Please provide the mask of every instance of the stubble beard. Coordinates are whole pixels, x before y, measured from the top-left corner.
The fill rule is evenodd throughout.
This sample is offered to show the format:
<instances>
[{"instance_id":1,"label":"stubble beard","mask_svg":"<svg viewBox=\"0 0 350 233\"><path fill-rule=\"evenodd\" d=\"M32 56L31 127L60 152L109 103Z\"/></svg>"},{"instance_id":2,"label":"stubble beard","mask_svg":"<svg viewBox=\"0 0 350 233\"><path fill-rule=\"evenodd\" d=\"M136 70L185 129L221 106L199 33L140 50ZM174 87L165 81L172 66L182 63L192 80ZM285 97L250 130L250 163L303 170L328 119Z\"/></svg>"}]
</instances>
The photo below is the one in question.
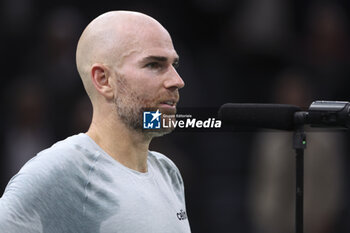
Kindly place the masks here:
<instances>
[{"instance_id":1,"label":"stubble beard","mask_svg":"<svg viewBox=\"0 0 350 233\"><path fill-rule=\"evenodd\" d=\"M117 113L119 118L122 122L127 128L136 132L143 135L147 139L151 139L154 137L159 137L169 133L175 129L173 127L167 128L163 128L151 130L147 129L143 129L143 111L157 111L156 107L152 106L152 101L147 99L141 95L137 94L128 84L126 80L123 76L119 76L117 80L117 93L114 101L116 108Z\"/></svg>"}]
</instances>

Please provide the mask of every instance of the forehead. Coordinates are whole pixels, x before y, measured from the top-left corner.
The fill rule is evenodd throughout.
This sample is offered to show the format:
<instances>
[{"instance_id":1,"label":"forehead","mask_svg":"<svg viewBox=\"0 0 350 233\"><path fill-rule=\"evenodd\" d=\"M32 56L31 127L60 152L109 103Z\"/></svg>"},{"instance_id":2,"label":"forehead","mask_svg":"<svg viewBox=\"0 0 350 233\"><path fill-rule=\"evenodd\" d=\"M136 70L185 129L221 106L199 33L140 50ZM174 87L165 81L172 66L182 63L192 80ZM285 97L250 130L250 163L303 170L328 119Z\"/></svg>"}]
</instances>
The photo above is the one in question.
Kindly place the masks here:
<instances>
[{"instance_id":1,"label":"forehead","mask_svg":"<svg viewBox=\"0 0 350 233\"><path fill-rule=\"evenodd\" d=\"M179 57L175 50L170 36L168 32L163 28L143 28L129 37L126 48L122 57L123 60L137 60L142 59L146 57L154 56L165 57L171 60Z\"/></svg>"}]
</instances>

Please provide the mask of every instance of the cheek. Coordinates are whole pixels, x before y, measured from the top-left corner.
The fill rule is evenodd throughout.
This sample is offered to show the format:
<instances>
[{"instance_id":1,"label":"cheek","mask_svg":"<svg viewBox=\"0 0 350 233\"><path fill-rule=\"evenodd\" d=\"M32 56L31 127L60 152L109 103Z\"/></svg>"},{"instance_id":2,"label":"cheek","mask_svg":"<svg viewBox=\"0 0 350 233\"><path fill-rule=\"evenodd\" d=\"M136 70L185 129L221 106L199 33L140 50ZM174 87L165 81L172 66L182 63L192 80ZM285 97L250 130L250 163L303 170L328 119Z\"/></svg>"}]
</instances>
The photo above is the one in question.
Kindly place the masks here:
<instances>
[{"instance_id":1,"label":"cheek","mask_svg":"<svg viewBox=\"0 0 350 233\"><path fill-rule=\"evenodd\" d=\"M152 81L147 80L147 81L139 79L140 80L133 80L133 82L130 82L130 89L135 95L147 100L155 99L159 97L159 88L151 83L150 82Z\"/></svg>"},{"instance_id":2,"label":"cheek","mask_svg":"<svg viewBox=\"0 0 350 233\"><path fill-rule=\"evenodd\" d=\"M138 103L143 106L147 105L148 106L156 104L159 100L161 96L159 92L161 85L155 77L151 77L147 75L147 72L133 68L134 69L128 68L130 69L124 69L122 73L121 80L117 84L121 88L116 88L118 89L131 98L134 102Z\"/></svg>"},{"instance_id":3,"label":"cheek","mask_svg":"<svg viewBox=\"0 0 350 233\"><path fill-rule=\"evenodd\" d=\"M143 90L143 92L134 92L133 94L136 96L134 103L140 106L148 108L151 107L156 107L156 105L158 105L161 96L159 95L155 92L151 92Z\"/></svg>"}]
</instances>

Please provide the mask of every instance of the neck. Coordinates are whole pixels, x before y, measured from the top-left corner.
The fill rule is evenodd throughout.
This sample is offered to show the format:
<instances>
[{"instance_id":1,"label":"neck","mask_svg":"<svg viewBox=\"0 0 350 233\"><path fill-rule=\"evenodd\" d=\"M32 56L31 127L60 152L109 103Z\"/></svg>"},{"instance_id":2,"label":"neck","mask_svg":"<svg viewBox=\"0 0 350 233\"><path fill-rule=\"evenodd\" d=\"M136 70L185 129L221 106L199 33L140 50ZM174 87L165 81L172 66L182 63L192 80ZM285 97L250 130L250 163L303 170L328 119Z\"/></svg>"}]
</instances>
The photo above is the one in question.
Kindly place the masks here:
<instances>
[{"instance_id":1,"label":"neck","mask_svg":"<svg viewBox=\"0 0 350 233\"><path fill-rule=\"evenodd\" d=\"M147 163L148 150L151 139L146 137L141 133L134 130L130 129L122 123L119 119L115 119L114 117L116 114L103 115L103 119L99 114L94 114L89 130L86 134L92 138L101 148L113 158L123 165L131 169L141 172L148 172Z\"/></svg>"}]
</instances>

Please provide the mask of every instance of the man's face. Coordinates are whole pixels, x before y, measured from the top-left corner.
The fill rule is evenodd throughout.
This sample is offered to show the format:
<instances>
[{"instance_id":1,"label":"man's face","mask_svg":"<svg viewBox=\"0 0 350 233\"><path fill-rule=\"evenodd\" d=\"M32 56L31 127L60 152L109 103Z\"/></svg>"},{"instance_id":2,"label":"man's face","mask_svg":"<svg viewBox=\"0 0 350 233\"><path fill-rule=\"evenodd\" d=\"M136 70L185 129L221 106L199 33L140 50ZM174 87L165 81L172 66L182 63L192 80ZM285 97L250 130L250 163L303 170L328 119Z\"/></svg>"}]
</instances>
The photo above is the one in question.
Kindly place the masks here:
<instances>
[{"instance_id":1,"label":"man's face","mask_svg":"<svg viewBox=\"0 0 350 233\"><path fill-rule=\"evenodd\" d=\"M178 62L178 56L174 48L169 35L164 32L155 32L144 35L139 41L134 42L135 46L125 53L128 54L123 58L122 65L114 70L116 81L115 102L119 118L130 128L138 131L142 130L142 114L144 110L155 110L159 109L163 114L172 115L176 114L176 105L179 100L179 89L184 86L184 82L176 71L175 67ZM153 136L159 136L169 132L172 130L166 129L151 132Z\"/></svg>"}]
</instances>

